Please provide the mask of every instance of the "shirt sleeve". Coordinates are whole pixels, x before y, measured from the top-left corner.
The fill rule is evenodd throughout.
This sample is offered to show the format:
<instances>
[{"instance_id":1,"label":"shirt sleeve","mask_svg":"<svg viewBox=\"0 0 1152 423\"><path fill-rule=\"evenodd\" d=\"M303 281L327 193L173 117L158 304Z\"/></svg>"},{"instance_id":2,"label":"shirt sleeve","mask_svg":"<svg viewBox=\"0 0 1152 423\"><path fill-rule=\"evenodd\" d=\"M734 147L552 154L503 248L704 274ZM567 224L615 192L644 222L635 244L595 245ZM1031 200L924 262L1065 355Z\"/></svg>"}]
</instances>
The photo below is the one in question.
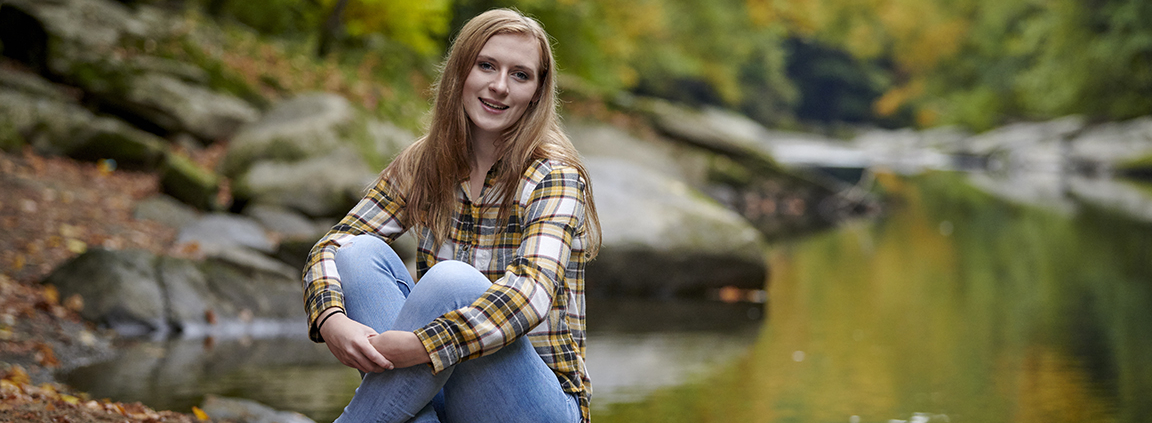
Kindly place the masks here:
<instances>
[{"instance_id":1,"label":"shirt sleeve","mask_svg":"<svg viewBox=\"0 0 1152 423\"><path fill-rule=\"evenodd\" d=\"M316 320L323 311L331 307L344 308L344 300L339 277L334 260L336 250L356 235L367 234L377 234L390 243L407 230L402 214L405 204L402 197L398 195L394 185L384 180L379 180L348 214L311 248L303 278L304 304L308 316L309 338L317 342L324 342L316 326Z\"/></svg>"},{"instance_id":2,"label":"shirt sleeve","mask_svg":"<svg viewBox=\"0 0 1152 423\"><path fill-rule=\"evenodd\" d=\"M572 242L583 222L584 211L583 182L576 169L566 166L555 166L532 189L524 206L521 243L503 275L477 300L469 306L449 312L414 332L429 353L433 372L438 372L461 361L487 355L514 341L542 322L552 306L554 298L564 293L564 271L570 258Z\"/></svg>"}]
</instances>

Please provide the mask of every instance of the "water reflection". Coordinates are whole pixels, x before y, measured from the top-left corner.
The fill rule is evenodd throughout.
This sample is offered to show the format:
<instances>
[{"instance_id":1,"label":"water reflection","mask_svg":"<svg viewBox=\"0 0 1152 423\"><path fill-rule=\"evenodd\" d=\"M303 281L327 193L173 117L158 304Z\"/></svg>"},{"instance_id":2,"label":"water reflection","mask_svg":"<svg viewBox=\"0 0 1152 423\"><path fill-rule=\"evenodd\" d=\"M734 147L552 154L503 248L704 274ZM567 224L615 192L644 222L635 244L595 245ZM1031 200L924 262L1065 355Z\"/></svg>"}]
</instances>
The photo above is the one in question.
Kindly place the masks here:
<instances>
[{"instance_id":1,"label":"water reflection","mask_svg":"<svg viewBox=\"0 0 1152 423\"><path fill-rule=\"evenodd\" d=\"M278 409L296 411L321 422L334 420L351 398L359 379L357 372L339 364L322 344L314 344L302 332L293 336L268 339L235 338L224 340L185 339L160 342L136 342L123 346L117 359L77 369L61 377L64 382L99 398L141 402L154 408L189 412L193 406L199 406L207 394L251 399ZM753 344L762 313L762 304L728 304L712 301L654 301L593 298L589 300L589 368L595 383L596 407L601 408L613 404L640 400L654 390L702 379L722 365L746 353Z\"/></svg>"},{"instance_id":2,"label":"water reflection","mask_svg":"<svg viewBox=\"0 0 1152 423\"><path fill-rule=\"evenodd\" d=\"M1074 215L1011 205L963 185L957 176L933 175L912 183L889 179L884 186L900 200L890 216L879 222L860 224L777 248L772 253L771 313L750 353L704 381L656 391L639 403L615 405L596 414L597 422L660 422L734 421L751 422L848 422L931 421L970 422L1142 422L1152 411L1152 316L1152 225L1134 222L1082 203Z\"/></svg>"},{"instance_id":3,"label":"water reflection","mask_svg":"<svg viewBox=\"0 0 1152 423\"><path fill-rule=\"evenodd\" d=\"M897 199L886 219L863 222L771 250L770 314L757 305L589 298L589 367L595 382L594 413L596 422L992 422L1143 422L1152 416L1152 280L1152 224L1136 222L1083 201L1071 212L1054 212L1010 204L967 186L961 176L931 175L912 182L883 177L883 187ZM336 363L324 346L314 344L299 337L248 341L142 343L126 349L120 359L80 369L66 376L65 381L98 397L141 402L157 408L188 410L207 394L250 398L277 408L302 412L319 421L331 421L349 399L358 379L355 372Z\"/></svg>"}]
</instances>

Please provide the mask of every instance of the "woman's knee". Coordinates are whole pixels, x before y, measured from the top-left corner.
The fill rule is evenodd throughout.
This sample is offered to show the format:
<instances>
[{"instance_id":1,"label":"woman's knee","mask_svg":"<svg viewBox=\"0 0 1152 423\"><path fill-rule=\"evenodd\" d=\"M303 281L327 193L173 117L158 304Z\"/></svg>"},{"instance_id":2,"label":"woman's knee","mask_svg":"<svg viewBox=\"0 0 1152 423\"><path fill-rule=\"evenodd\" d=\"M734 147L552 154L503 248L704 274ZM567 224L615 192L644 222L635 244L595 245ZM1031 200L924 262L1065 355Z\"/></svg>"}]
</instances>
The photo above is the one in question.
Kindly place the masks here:
<instances>
[{"instance_id":1,"label":"woman's knee","mask_svg":"<svg viewBox=\"0 0 1152 423\"><path fill-rule=\"evenodd\" d=\"M337 249L335 256L335 261L337 266L360 265L384 258L391 251L391 247L383 240L375 236L363 234L355 236L349 241Z\"/></svg>"},{"instance_id":2,"label":"woman's knee","mask_svg":"<svg viewBox=\"0 0 1152 423\"><path fill-rule=\"evenodd\" d=\"M408 301L415 307L424 308L438 315L451 310L469 305L482 295L491 286L491 282L473 267L465 263L457 261L444 261L435 265L425 273L410 294Z\"/></svg>"}]
</instances>

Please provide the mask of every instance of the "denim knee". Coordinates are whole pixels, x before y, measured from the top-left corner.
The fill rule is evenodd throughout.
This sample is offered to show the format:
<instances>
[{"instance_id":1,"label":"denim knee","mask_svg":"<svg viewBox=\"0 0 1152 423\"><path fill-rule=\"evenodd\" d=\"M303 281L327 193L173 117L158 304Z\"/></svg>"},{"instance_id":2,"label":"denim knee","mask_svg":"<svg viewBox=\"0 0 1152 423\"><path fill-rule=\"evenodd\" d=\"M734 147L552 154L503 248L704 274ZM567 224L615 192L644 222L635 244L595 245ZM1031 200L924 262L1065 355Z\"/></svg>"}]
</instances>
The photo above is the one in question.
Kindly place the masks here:
<instances>
[{"instance_id":1,"label":"denim knee","mask_svg":"<svg viewBox=\"0 0 1152 423\"><path fill-rule=\"evenodd\" d=\"M460 261L451 260L438 263L430 268L423 276L420 283L427 290L433 290L437 291L436 297L445 299L457 296L465 297L470 302L476 299L491 286L491 282L478 270L470 265Z\"/></svg>"}]
</instances>

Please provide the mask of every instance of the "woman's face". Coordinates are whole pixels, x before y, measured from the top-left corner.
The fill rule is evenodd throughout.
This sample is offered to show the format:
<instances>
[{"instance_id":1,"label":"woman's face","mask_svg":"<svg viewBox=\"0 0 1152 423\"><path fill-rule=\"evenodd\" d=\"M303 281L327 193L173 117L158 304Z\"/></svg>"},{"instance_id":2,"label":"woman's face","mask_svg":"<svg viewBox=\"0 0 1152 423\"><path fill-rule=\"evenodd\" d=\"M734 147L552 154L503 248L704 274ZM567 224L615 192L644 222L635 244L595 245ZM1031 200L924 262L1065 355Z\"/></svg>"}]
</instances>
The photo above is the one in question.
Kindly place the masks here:
<instances>
[{"instance_id":1,"label":"woman's face","mask_svg":"<svg viewBox=\"0 0 1152 423\"><path fill-rule=\"evenodd\" d=\"M535 95L540 82L538 70L540 59L540 49L535 39L525 34L497 34L488 40L476 58L465 81L462 98L473 136L494 139L511 126L524 114Z\"/></svg>"}]
</instances>

